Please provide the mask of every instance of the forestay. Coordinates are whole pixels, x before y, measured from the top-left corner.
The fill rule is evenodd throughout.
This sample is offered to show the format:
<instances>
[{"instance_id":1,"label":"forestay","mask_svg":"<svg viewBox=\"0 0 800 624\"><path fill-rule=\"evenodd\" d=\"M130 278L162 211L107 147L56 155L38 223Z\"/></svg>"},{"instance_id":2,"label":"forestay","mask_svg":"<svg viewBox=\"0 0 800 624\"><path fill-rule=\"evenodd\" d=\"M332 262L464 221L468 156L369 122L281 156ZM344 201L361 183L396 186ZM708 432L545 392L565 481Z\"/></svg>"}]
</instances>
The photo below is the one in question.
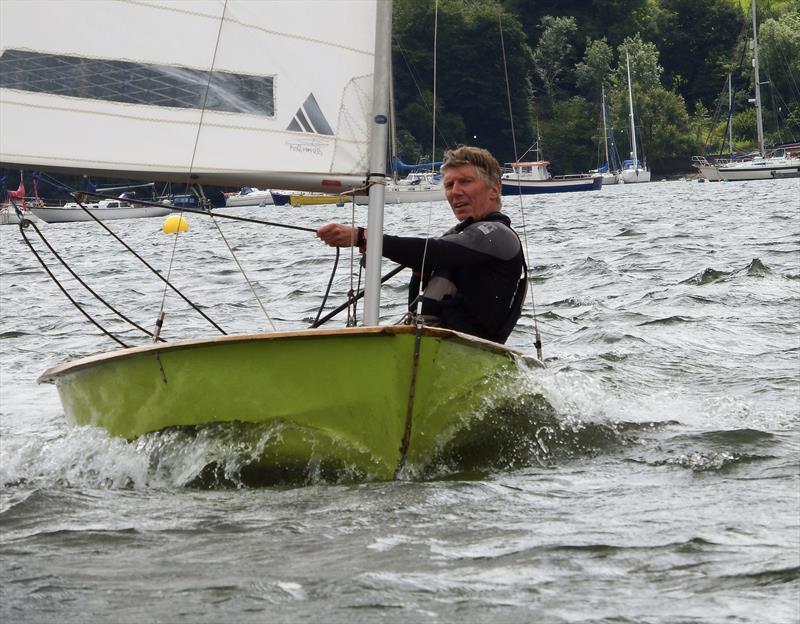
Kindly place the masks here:
<instances>
[{"instance_id":1,"label":"forestay","mask_svg":"<svg viewBox=\"0 0 800 624\"><path fill-rule=\"evenodd\" d=\"M119 1L4 0L0 4L0 161L10 165L182 181L191 178L199 183L274 186L312 189L359 186L367 173L372 95L376 10L376 0L350 0L249 2L245 0Z\"/></svg>"}]
</instances>

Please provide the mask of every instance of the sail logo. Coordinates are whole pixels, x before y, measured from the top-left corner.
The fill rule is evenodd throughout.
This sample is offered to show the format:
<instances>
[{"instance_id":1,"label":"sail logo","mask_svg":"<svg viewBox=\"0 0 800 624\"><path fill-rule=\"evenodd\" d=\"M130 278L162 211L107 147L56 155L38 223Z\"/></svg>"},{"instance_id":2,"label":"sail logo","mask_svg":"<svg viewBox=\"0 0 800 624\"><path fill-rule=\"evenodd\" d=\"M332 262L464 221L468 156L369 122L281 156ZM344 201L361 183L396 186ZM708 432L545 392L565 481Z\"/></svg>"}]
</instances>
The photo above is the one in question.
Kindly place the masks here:
<instances>
[{"instance_id":1,"label":"sail logo","mask_svg":"<svg viewBox=\"0 0 800 624\"><path fill-rule=\"evenodd\" d=\"M326 119L313 94L314 93L310 93L306 100L298 110L286 130L297 132L330 135L334 135L334 132Z\"/></svg>"}]
</instances>

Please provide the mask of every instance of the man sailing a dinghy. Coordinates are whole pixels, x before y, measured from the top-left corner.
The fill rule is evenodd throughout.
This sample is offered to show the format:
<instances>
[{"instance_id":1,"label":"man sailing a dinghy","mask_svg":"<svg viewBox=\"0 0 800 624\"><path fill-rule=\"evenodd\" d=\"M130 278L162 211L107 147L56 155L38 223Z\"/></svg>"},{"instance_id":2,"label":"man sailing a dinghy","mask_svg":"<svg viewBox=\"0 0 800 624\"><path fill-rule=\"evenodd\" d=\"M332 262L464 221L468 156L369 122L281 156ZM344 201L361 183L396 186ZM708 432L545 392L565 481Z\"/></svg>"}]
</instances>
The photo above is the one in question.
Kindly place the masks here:
<instances>
[{"instance_id":1,"label":"man sailing a dinghy","mask_svg":"<svg viewBox=\"0 0 800 624\"><path fill-rule=\"evenodd\" d=\"M434 238L383 236L383 256L413 270L409 288L409 310L413 315L422 284L422 316L425 324L456 330L500 343L505 342L520 316L527 283L525 262L521 243L507 216L501 212L501 170L497 160L486 150L468 145L445 152L441 169L446 198L459 223L442 236ZM316 235L328 245L339 247L359 246L363 254L366 249L368 236L365 229L332 223L319 228Z\"/></svg>"}]
</instances>

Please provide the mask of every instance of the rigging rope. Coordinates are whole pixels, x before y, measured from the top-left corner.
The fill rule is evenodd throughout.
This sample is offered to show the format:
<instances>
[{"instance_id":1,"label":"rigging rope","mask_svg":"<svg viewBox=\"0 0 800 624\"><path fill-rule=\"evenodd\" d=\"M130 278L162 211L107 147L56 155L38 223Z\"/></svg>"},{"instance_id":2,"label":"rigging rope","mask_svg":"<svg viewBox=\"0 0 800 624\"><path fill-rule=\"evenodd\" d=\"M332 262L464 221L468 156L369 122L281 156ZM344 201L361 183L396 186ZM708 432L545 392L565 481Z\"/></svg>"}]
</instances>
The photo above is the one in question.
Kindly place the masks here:
<instances>
[{"instance_id":1,"label":"rigging rope","mask_svg":"<svg viewBox=\"0 0 800 624\"><path fill-rule=\"evenodd\" d=\"M73 196L80 208L85 212L97 223L155 275L164 282L165 286L170 288L216 329L224 335L228 335L222 328L189 299L176 287L156 269L144 259L98 218L82 203L84 199L83 195L90 195L95 196L95 193L74 193Z\"/></svg>"},{"instance_id":2,"label":"rigging rope","mask_svg":"<svg viewBox=\"0 0 800 624\"><path fill-rule=\"evenodd\" d=\"M358 292L350 299L349 299L325 316L313 323L309 328L317 328L359 300L363 298L365 293L359 286ZM402 265L398 265L381 278L381 283L384 283L407 267Z\"/></svg>"},{"instance_id":3,"label":"rigging rope","mask_svg":"<svg viewBox=\"0 0 800 624\"><path fill-rule=\"evenodd\" d=\"M120 318L131 325L153 338L157 338L154 334L126 316L109 303L95 291L69 266L41 232L34 222L23 218L20 222L20 230L24 240L33 253L60 289L65 293L65 290L46 265L41 257L33 247L24 230L26 227L33 227L39 237L50 251L61 264L72 276L82 286L99 301ZM70 296L70 300L75 302ZM104 332L105 333L110 336L110 333ZM157 339L163 342L163 339Z\"/></svg>"},{"instance_id":4,"label":"rigging rope","mask_svg":"<svg viewBox=\"0 0 800 624\"><path fill-rule=\"evenodd\" d=\"M200 110L200 119L196 131L192 154L189 166L188 178L191 179L204 118L217 55L227 7L227 0L225 0L220 20L212 58L208 73L202 104ZM169 279L174 263L177 246L180 234L180 228L175 233L172 251L167 269L167 279ZM159 333L163 322L168 280L163 290L157 325ZM250 282L216 222L214 221L216 227L222 237L224 242L230 251L240 271L252 289ZM202 204L205 198L198 195L194 189L194 185L187 183L187 187L191 188ZM265 313L261 300L255 296ZM179 218L183 217L183 209L179 213ZM267 319L272 322L267 314ZM212 213L209 208L208 213ZM225 332L218 328L224 334Z\"/></svg>"},{"instance_id":5,"label":"rigging rope","mask_svg":"<svg viewBox=\"0 0 800 624\"><path fill-rule=\"evenodd\" d=\"M326 304L339 261L339 250L337 249L333 267L326 292L314 322L311 326L313 328L318 327L334 317L345 309L354 308L356 302L362 298L364 293L360 290L361 268L359 270L359 279L355 291L358 294L348 293L348 298L346 302L324 317L320 318ZM274 222L223 214L212 215L209 210L199 210L184 208L181 213L192 213L219 219L226 219L311 233L316 235L316 229L302 226ZM113 197L93 191L88 191L79 193L44 174L36 173L36 178L54 187L68 192L74 196L76 193L92 197L107 199L113 199ZM164 204L138 199L136 203L147 206L162 207ZM405 267L399 266L381 279L382 284ZM138 254L126 246L126 247L135 257L152 270ZM184 297L190 306L202 314L197 306ZM55 250L50 246L42 234L38 232L40 236L45 242L55 255ZM155 338L154 334L143 328L138 328L150 336ZM63 290L57 279L51 274L54 282ZM67 269L71 271L64 261L60 260ZM125 244L109 230L123 245ZM93 214L89 213L96 222L97 220ZM177 292L176 288L170 284L171 288ZM160 278L164 279L160 274L155 272ZM71 297L66 293L72 302ZM99 299L99 295L94 295Z\"/></svg>"},{"instance_id":6,"label":"rigging rope","mask_svg":"<svg viewBox=\"0 0 800 624\"><path fill-rule=\"evenodd\" d=\"M314 321L310 327L312 328L316 327L320 324L320 317L323 311L329 295L340 257L340 248L336 246L336 252L334 264L330 279L329 279L323 299Z\"/></svg>"},{"instance_id":7,"label":"rigging rope","mask_svg":"<svg viewBox=\"0 0 800 624\"><path fill-rule=\"evenodd\" d=\"M43 238L37 226L31 221L22 217L19 221L20 231L26 243L43 268L61 291L86 318L106 335L123 347L129 347L126 343L114 335L100 324L90 315L83 308L69 293L58 280L35 249L27 237L24 230L29 226L33 226L41 238Z\"/></svg>"},{"instance_id":8,"label":"rigging rope","mask_svg":"<svg viewBox=\"0 0 800 624\"><path fill-rule=\"evenodd\" d=\"M503 33L502 14L502 9L498 13L500 37L506 86L508 106L512 140L515 162L518 162L517 148L513 114L510 90L510 83L508 75L506 52ZM538 324L535 300L532 288L528 288L533 314L535 345L538 359L542 361L542 344ZM526 267L530 257L529 247L521 187L518 182L518 189L519 209L521 220L524 244L524 256L526 259Z\"/></svg>"},{"instance_id":9,"label":"rigging rope","mask_svg":"<svg viewBox=\"0 0 800 624\"><path fill-rule=\"evenodd\" d=\"M353 287L353 275L355 263L355 245L351 243L350 250L350 264L349 279L350 287L347 296L347 301L352 303L352 307L348 305L346 327L353 327L357 325L357 313L355 300L353 299L355 291ZM355 230L356 226L355 219L355 196L353 196L351 206L351 231ZM359 258L358 287L360 289L361 271L361 263ZM325 301L333 280L333 274L332 274L325 297ZM337 254L336 259L338 263L339 249L337 246ZM315 321L319 321L319 313ZM323 305L320 309L320 314L324 305L324 300ZM336 268L334 265L334 274Z\"/></svg>"},{"instance_id":10,"label":"rigging rope","mask_svg":"<svg viewBox=\"0 0 800 624\"><path fill-rule=\"evenodd\" d=\"M245 271L233 249L224 234L215 215L212 214L210 207L208 207L208 201L203 195L202 199L205 201L208 212L216 229L228 250L230 254L240 271L257 302L262 312L271 326L273 331L276 331L276 327L267 311L252 282ZM335 264L334 271L335 273ZM338 254L337 259L338 262Z\"/></svg>"},{"instance_id":11,"label":"rigging rope","mask_svg":"<svg viewBox=\"0 0 800 624\"><path fill-rule=\"evenodd\" d=\"M437 69L438 23L438 0L435 1L434 23L433 60L433 93L432 130L432 143L431 158L432 170L435 170L435 155L436 133L436 105L437 83ZM416 301L416 312L414 316L418 328L422 322L422 305L425 269L428 247L431 234L432 222L432 213L433 209L432 204L428 203L428 218L427 231L423 251L420 270L420 276Z\"/></svg>"}]
</instances>

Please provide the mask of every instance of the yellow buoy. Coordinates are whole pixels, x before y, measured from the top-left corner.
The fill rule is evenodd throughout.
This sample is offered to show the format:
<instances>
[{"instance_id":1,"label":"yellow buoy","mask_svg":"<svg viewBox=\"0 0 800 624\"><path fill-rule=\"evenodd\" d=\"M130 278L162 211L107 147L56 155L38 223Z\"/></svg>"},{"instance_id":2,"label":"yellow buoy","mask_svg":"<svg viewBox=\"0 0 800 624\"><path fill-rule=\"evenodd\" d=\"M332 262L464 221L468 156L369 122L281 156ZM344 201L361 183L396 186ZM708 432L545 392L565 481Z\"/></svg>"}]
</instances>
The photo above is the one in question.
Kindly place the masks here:
<instances>
[{"instance_id":1,"label":"yellow buoy","mask_svg":"<svg viewBox=\"0 0 800 624\"><path fill-rule=\"evenodd\" d=\"M174 234L188 231L189 227L188 221L182 215L170 215L164 222L162 228L163 233L168 234Z\"/></svg>"}]
</instances>

